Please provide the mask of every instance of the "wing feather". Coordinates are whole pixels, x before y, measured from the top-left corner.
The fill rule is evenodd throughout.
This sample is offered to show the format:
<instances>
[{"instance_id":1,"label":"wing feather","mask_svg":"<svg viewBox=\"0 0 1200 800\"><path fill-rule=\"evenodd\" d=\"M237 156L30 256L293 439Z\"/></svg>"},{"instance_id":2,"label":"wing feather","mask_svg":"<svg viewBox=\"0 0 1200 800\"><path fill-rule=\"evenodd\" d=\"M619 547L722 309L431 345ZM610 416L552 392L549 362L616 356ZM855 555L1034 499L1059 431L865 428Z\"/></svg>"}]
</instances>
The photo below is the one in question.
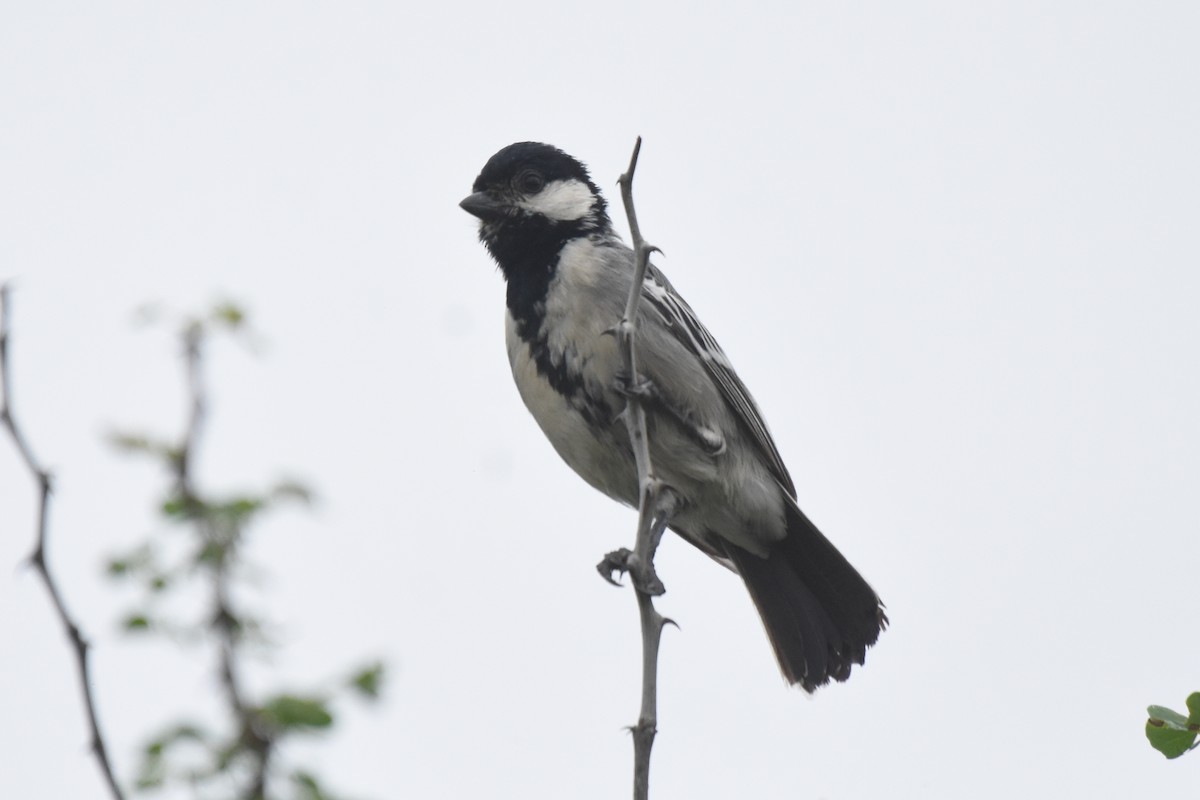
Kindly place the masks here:
<instances>
[{"instance_id":1,"label":"wing feather","mask_svg":"<svg viewBox=\"0 0 1200 800\"><path fill-rule=\"evenodd\" d=\"M793 499L797 496L793 483L758 407L721 348L690 307L658 269L651 264L647 271L643 297L655 308L668 324L672 334L698 358L717 385L738 419L749 433L764 457L773 475Z\"/></svg>"}]
</instances>

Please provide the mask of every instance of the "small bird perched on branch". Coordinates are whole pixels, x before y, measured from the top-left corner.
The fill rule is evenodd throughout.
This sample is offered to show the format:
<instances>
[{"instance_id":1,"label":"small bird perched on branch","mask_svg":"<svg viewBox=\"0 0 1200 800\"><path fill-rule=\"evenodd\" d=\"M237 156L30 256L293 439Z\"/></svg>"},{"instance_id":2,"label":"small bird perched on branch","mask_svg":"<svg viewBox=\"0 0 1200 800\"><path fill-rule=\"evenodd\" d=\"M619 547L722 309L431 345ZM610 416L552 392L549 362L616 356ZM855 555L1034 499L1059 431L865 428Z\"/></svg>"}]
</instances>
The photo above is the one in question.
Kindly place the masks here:
<instances>
[{"instance_id":1,"label":"small bird perched on branch","mask_svg":"<svg viewBox=\"0 0 1200 800\"><path fill-rule=\"evenodd\" d=\"M651 459L656 476L670 488L679 504L670 518L670 529L742 577L763 621L785 678L811 692L831 679L844 682L888 623L879 598L857 571L798 508L793 483L756 405L715 340L659 270L650 266L644 284L635 345L642 379ZM507 280L506 340L513 375L523 401L562 459L591 485L615 500L638 507L638 474L626 427L621 422L631 376L621 374L622 362L613 328L621 320L634 272L635 256L613 229L605 201L582 163L550 145L527 142L504 147L486 163L461 207L480 220L479 236Z\"/></svg>"}]
</instances>

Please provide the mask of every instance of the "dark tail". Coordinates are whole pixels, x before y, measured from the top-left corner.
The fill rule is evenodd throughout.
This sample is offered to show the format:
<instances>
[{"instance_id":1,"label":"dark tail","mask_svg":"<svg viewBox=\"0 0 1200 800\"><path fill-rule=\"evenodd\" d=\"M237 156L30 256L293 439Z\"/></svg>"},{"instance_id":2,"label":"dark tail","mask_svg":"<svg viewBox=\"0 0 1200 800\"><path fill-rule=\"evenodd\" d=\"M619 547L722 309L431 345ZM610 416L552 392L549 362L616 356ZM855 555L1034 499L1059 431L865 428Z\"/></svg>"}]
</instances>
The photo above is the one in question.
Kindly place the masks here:
<instances>
[{"instance_id":1,"label":"dark tail","mask_svg":"<svg viewBox=\"0 0 1200 800\"><path fill-rule=\"evenodd\" d=\"M875 643L888 621L879 598L857 571L796 506L788 502L787 535L765 559L726 542L724 548L743 579L760 614L786 679L810 692L832 680L844 681L849 677L852 664L864 664L866 649Z\"/></svg>"}]
</instances>

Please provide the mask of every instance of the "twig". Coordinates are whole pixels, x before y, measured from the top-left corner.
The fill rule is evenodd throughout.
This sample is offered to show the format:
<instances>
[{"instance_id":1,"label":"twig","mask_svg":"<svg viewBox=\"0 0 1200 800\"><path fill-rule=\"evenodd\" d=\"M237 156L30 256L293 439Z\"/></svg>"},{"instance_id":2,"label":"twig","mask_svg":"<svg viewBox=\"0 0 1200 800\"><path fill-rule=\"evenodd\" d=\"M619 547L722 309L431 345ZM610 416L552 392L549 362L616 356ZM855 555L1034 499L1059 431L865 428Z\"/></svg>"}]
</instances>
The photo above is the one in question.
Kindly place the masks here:
<instances>
[{"instance_id":1,"label":"twig","mask_svg":"<svg viewBox=\"0 0 1200 800\"><path fill-rule=\"evenodd\" d=\"M89 659L90 646L81 633L78 626L67 610L61 593L49 569L46 553L47 545L49 500L51 492L51 478L49 472L40 466L13 415L11 379L8 356L10 309L9 285L0 285L0 420L8 431L26 466L34 478L39 494L35 547L28 560L42 579L75 653L80 683L91 736L90 748L95 755L111 794L117 800L124 800L124 796L116 780L100 728L92 687Z\"/></svg>"},{"instance_id":2,"label":"twig","mask_svg":"<svg viewBox=\"0 0 1200 800\"><path fill-rule=\"evenodd\" d=\"M644 240L638 224L632 196L632 184L641 145L640 135L636 142L627 171L620 176L619 182L636 258L635 270L624 316L617 328L617 337L629 383L624 418L634 452L639 482L639 518L634 551L626 559L638 602L643 648L641 705L637 724L632 729L634 748L634 800L647 800L651 749L657 730L657 664L662 628L669 621L658 613L653 604L653 596L665 591L655 575L653 563L654 553L675 509L675 494L655 476L650 454L643 394L645 385L638 371L635 347L639 304L650 254L658 249Z\"/></svg>"}]
</instances>

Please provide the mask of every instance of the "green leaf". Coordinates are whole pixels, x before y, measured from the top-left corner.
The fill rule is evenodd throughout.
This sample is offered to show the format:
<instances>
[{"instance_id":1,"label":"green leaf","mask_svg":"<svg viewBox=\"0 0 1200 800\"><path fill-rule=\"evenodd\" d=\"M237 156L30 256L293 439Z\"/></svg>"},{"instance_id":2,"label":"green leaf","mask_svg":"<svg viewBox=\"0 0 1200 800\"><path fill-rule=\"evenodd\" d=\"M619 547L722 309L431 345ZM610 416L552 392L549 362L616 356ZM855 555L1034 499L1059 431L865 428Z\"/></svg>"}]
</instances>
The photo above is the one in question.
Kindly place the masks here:
<instances>
[{"instance_id":1,"label":"green leaf","mask_svg":"<svg viewBox=\"0 0 1200 800\"><path fill-rule=\"evenodd\" d=\"M1151 745L1169 759L1174 759L1193 748L1197 733L1184 730L1180 730L1155 720L1148 720L1146 724L1146 735Z\"/></svg>"},{"instance_id":2,"label":"green leaf","mask_svg":"<svg viewBox=\"0 0 1200 800\"><path fill-rule=\"evenodd\" d=\"M1149 706L1148 711L1149 718L1146 723L1145 732L1148 740L1153 747L1169 759L1176 758L1194 747L1197 737L1200 733L1200 724L1189 722L1188 718L1168 708L1160 706ZM1200 692L1189 697L1189 710L1196 704L1200 705Z\"/></svg>"},{"instance_id":3,"label":"green leaf","mask_svg":"<svg viewBox=\"0 0 1200 800\"><path fill-rule=\"evenodd\" d=\"M325 793L314 775L302 770L297 770L291 774L292 783L295 783L299 791L298 797L302 800L332 800L331 796Z\"/></svg>"},{"instance_id":4,"label":"green leaf","mask_svg":"<svg viewBox=\"0 0 1200 800\"><path fill-rule=\"evenodd\" d=\"M307 698L291 695L279 695L263 705L262 712L269 722L277 727L285 730L304 729L322 729L332 725L333 719L324 700L313 698Z\"/></svg>"},{"instance_id":5,"label":"green leaf","mask_svg":"<svg viewBox=\"0 0 1200 800\"><path fill-rule=\"evenodd\" d=\"M228 771L235 760L246 752L246 742L240 738L235 738L222 746L213 749L213 760L212 775L222 774Z\"/></svg>"},{"instance_id":6,"label":"green leaf","mask_svg":"<svg viewBox=\"0 0 1200 800\"><path fill-rule=\"evenodd\" d=\"M362 695L371 699L379 698L384 671L384 665L380 662L376 662L352 676L348 683L349 687L357 691Z\"/></svg>"},{"instance_id":7,"label":"green leaf","mask_svg":"<svg viewBox=\"0 0 1200 800\"><path fill-rule=\"evenodd\" d=\"M295 500L309 505L313 499L313 493L311 489L305 485L297 481L291 480L284 480L276 484L270 491L270 496L275 499L288 499Z\"/></svg>"},{"instance_id":8,"label":"green leaf","mask_svg":"<svg viewBox=\"0 0 1200 800\"><path fill-rule=\"evenodd\" d=\"M108 435L109 444L117 449L133 452L153 452L159 445L153 443L149 437L144 435L118 432L114 432Z\"/></svg>"},{"instance_id":9,"label":"green leaf","mask_svg":"<svg viewBox=\"0 0 1200 800\"><path fill-rule=\"evenodd\" d=\"M166 773L165 766L161 757L146 758L141 765L135 784L136 788L143 791L162 787L165 783Z\"/></svg>"},{"instance_id":10,"label":"green leaf","mask_svg":"<svg viewBox=\"0 0 1200 800\"><path fill-rule=\"evenodd\" d=\"M1187 718L1181 714L1171 709L1161 706L1153 705L1148 707L1148 714L1151 720L1159 721L1178 728L1186 729L1188 722Z\"/></svg>"},{"instance_id":11,"label":"green leaf","mask_svg":"<svg viewBox=\"0 0 1200 800\"><path fill-rule=\"evenodd\" d=\"M211 318L215 321L222 323L232 329L237 329L245 323L245 312L238 306L232 302L227 301L218 304L214 306L211 312Z\"/></svg>"},{"instance_id":12,"label":"green leaf","mask_svg":"<svg viewBox=\"0 0 1200 800\"><path fill-rule=\"evenodd\" d=\"M201 506L196 501L177 495L173 495L165 500L160 507L160 511L164 516L172 518L183 518L193 516Z\"/></svg>"},{"instance_id":13,"label":"green leaf","mask_svg":"<svg viewBox=\"0 0 1200 800\"><path fill-rule=\"evenodd\" d=\"M161 787L167 780L167 751L175 744L184 740L196 741L202 745L206 744L208 734L197 725L181 722L144 746L143 757L136 782L137 787L143 790Z\"/></svg>"},{"instance_id":14,"label":"green leaf","mask_svg":"<svg viewBox=\"0 0 1200 800\"><path fill-rule=\"evenodd\" d=\"M1186 703L1189 713L1186 721L1191 725L1200 725L1200 692L1194 692L1187 698Z\"/></svg>"},{"instance_id":15,"label":"green leaf","mask_svg":"<svg viewBox=\"0 0 1200 800\"><path fill-rule=\"evenodd\" d=\"M194 563L198 565L218 565L223 561L227 552L227 547L221 543L210 541L205 543L194 558Z\"/></svg>"},{"instance_id":16,"label":"green leaf","mask_svg":"<svg viewBox=\"0 0 1200 800\"><path fill-rule=\"evenodd\" d=\"M127 616L122 622L122 626L126 631L137 632L141 632L148 631L152 626L150 619L142 614L134 613Z\"/></svg>"},{"instance_id":17,"label":"green leaf","mask_svg":"<svg viewBox=\"0 0 1200 800\"><path fill-rule=\"evenodd\" d=\"M147 543L123 555L112 557L105 566L105 571L110 578L118 579L127 578L154 568L157 557L156 551L152 545Z\"/></svg>"},{"instance_id":18,"label":"green leaf","mask_svg":"<svg viewBox=\"0 0 1200 800\"><path fill-rule=\"evenodd\" d=\"M217 512L235 522L240 522L264 507L264 500L257 497L240 497L227 502L217 507Z\"/></svg>"},{"instance_id":19,"label":"green leaf","mask_svg":"<svg viewBox=\"0 0 1200 800\"><path fill-rule=\"evenodd\" d=\"M131 453L143 453L167 458L171 458L175 449L164 440L152 437L148 435L123 432L112 432L107 435L108 444L116 449Z\"/></svg>"},{"instance_id":20,"label":"green leaf","mask_svg":"<svg viewBox=\"0 0 1200 800\"><path fill-rule=\"evenodd\" d=\"M161 755L167 747L181 741L194 741L203 743L207 738L208 734L197 725L189 723L180 723L169 729L158 738L147 745L146 750L147 755Z\"/></svg>"}]
</instances>

